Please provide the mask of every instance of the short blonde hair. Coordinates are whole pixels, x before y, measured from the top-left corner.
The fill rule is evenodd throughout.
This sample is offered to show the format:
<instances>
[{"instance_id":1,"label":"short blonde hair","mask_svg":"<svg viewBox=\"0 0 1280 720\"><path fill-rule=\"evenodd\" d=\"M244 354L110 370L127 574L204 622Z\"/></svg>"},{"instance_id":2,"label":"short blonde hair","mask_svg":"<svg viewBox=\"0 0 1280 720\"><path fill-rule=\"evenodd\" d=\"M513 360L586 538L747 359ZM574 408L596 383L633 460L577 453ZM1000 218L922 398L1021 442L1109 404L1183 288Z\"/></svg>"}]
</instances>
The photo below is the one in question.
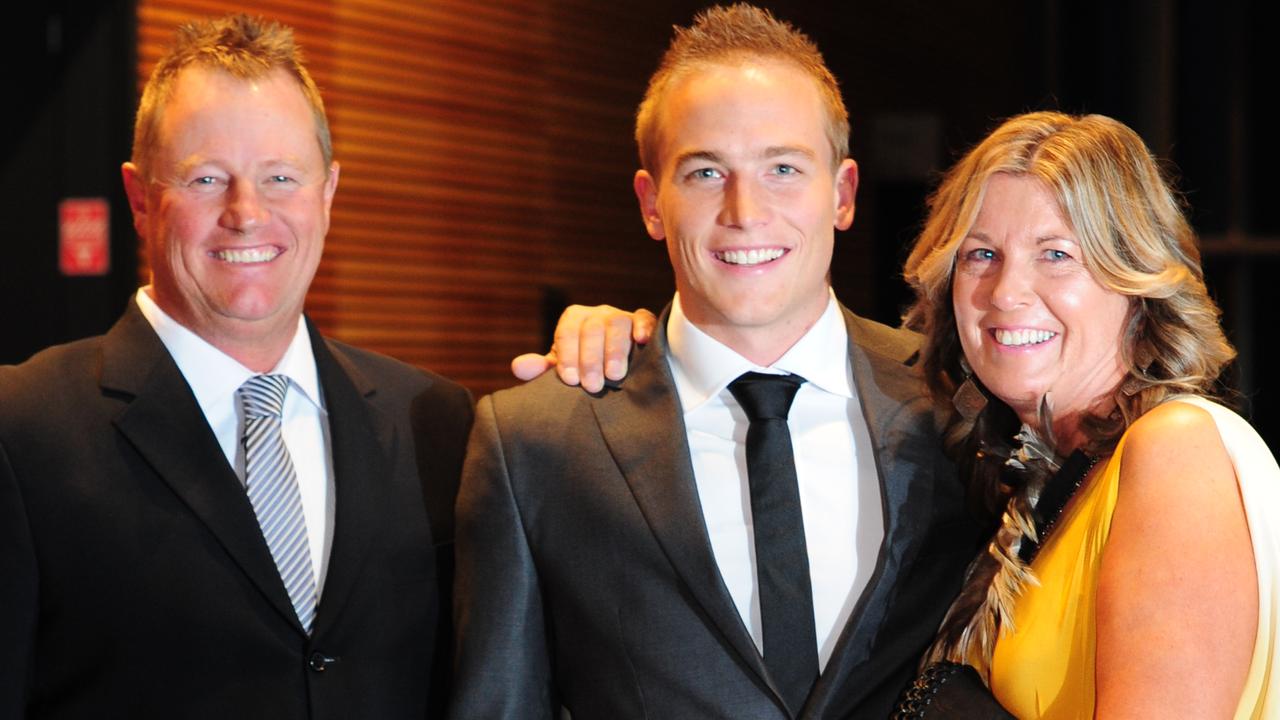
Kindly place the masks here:
<instances>
[{"instance_id":1,"label":"short blonde hair","mask_svg":"<svg viewBox=\"0 0 1280 720\"><path fill-rule=\"evenodd\" d=\"M1134 299L1121 356L1128 375L1114 393L1120 417L1090 419L1085 427L1094 447L1108 445L1138 417L1175 393L1212 394L1223 369L1236 355L1221 330L1219 309L1207 294L1195 235L1185 217L1182 205L1139 136L1122 123L1101 115L1072 116L1054 112L1036 112L1009 118L953 166L929 201L929 217L907 260L904 273L917 295L904 323L926 335L921 362L929 386L938 399L948 401L962 379L961 354L952 299L952 282L957 250L978 214L989 179L998 173L1036 178L1055 197L1059 210L1078 237L1085 265L1100 285ZM948 439L956 440L968 431L958 426Z\"/></svg>"},{"instance_id":2,"label":"short blonde hair","mask_svg":"<svg viewBox=\"0 0 1280 720\"><path fill-rule=\"evenodd\" d=\"M731 64L753 59L769 59L791 62L814 79L823 98L827 120L826 132L833 154L833 165L837 165L848 156L849 120L837 81L826 65L816 45L804 34L788 23L778 20L767 10L741 3L728 6L715 6L699 13L690 28L676 27L674 37L650 81L637 113L635 135L642 167L657 178L659 170L657 159L659 110L670 88L680 79L692 71L714 64Z\"/></svg>"},{"instance_id":3,"label":"short blonde hair","mask_svg":"<svg viewBox=\"0 0 1280 720\"><path fill-rule=\"evenodd\" d=\"M185 23L178 28L172 45L158 61L144 89L135 120L132 160L141 170L143 177L149 178L160 116L183 69L194 66L221 70L244 80L259 79L280 68L296 79L312 111L317 136L326 168L331 164L333 156L331 136L320 92L304 65L303 53L294 40L292 29L287 26L236 13L218 19Z\"/></svg>"}]
</instances>

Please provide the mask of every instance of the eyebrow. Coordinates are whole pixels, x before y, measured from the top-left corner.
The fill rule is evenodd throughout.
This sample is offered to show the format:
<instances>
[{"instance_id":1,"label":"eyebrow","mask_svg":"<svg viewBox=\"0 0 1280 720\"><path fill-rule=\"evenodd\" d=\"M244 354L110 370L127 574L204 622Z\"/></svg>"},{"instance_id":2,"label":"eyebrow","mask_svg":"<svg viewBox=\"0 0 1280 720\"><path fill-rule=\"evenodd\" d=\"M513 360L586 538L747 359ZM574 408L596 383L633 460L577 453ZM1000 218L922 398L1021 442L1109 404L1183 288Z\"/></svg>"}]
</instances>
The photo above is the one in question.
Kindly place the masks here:
<instances>
[{"instance_id":1,"label":"eyebrow","mask_svg":"<svg viewBox=\"0 0 1280 720\"><path fill-rule=\"evenodd\" d=\"M676 158L673 167L678 167L687 163L699 161L704 161L714 163L723 163L722 156L715 152L704 150L692 151L683 153Z\"/></svg>"},{"instance_id":2,"label":"eyebrow","mask_svg":"<svg viewBox=\"0 0 1280 720\"><path fill-rule=\"evenodd\" d=\"M801 146L771 146L765 150L762 157L769 158L792 155L799 155L812 160L817 160L817 155L815 151L809 148Z\"/></svg>"},{"instance_id":3,"label":"eyebrow","mask_svg":"<svg viewBox=\"0 0 1280 720\"><path fill-rule=\"evenodd\" d=\"M780 145L767 147L757 157L767 159L796 155L816 161L817 153L809 148L801 146ZM698 150L683 153L677 157L673 166L678 167L686 163L700 161L722 164L726 163L724 156L713 150Z\"/></svg>"},{"instance_id":4,"label":"eyebrow","mask_svg":"<svg viewBox=\"0 0 1280 720\"><path fill-rule=\"evenodd\" d=\"M179 175L186 175L202 165L210 164L213 162L208 158L201 155L196 157L190 157L178 163L174 167L175 173Z\"/></svg>"},{"instance_id":5,"label":"eyebrow","mask_svg":"<svg viewBox=\"0 0 1280 720\"><path fill-rule=\"evenodd\" d=\"M1035 241L1037 245L1054 241L1061 241L1070 242L1077 245L1081 244L1077 239L1064 235L1051 234L1049 235L1038 236ZM978 231L970 231L964 237L964 239L973 239L985 242L991 242L990 237L985 233Z\"/></svg>"},{"instance_id":6,"label":"eyebrow","mask_svg":"<svg viewBox=\"0 0 1280 720\"><path fill-rule=\"evenodd\" d=\"M186 175L203 166L210 165L221 168L224 164L219 160L205 156L190 157L176 165L175 172L180 175ZM269 170L280 168L293 169L305 169L305 165L296 158L289 156L282 156L255 163L259 169Z\"/></svg>"}]
</instances>

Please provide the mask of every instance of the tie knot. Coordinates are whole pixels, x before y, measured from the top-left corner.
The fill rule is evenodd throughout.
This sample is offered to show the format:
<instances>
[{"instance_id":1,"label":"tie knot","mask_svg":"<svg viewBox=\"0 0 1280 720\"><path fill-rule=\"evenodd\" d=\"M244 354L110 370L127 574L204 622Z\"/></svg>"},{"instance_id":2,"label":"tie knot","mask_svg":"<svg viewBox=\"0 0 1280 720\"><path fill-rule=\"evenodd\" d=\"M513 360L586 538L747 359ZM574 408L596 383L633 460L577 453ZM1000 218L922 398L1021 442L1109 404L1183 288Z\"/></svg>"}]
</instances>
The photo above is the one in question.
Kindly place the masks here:
<instances>
[{"instance_id":1,"label":"tie knot","mask_svg":"<svg viewBox=\"0 0 1280 720\"><path fill-rule=\"evenodd\" d=\"M286 375L254 375L240 387L239 392L246 418L282 417L284 400L288 388L289 380Z\"/></svg>"},{"instance_id":2,"label":"tie knot","mask_svg":"<svg viewBox=\"0 0 1280 720\"><path fill-rule=\"evenodd\" d=\"M805 382L804 378L793 374L781 375L747 372L729 384L729 389L751 421L770 419L786 420L791 406L799 387Z\"/></svg>"}]
</instances>

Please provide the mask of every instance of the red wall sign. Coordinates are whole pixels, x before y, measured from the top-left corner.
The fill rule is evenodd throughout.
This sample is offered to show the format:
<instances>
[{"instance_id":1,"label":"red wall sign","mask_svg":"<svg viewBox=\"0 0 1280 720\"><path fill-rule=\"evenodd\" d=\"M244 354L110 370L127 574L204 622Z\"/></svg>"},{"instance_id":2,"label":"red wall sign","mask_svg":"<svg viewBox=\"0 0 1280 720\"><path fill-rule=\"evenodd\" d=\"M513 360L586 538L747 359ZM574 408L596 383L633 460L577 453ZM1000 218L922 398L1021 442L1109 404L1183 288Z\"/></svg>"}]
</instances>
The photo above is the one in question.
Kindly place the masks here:
<instances>
[{"instance_id":1,"label":"red wall sign","mask_svg":"<svg viewBox=\"0 0 1280 720\"><path fill-rule=\"evenodd\" d=\"M110 270L109 215L109 205L105 198L67 198L60 203L59 210L60 243L59 264L62 274L68 276L105 276Z\"/></svg>"}]
</instances>

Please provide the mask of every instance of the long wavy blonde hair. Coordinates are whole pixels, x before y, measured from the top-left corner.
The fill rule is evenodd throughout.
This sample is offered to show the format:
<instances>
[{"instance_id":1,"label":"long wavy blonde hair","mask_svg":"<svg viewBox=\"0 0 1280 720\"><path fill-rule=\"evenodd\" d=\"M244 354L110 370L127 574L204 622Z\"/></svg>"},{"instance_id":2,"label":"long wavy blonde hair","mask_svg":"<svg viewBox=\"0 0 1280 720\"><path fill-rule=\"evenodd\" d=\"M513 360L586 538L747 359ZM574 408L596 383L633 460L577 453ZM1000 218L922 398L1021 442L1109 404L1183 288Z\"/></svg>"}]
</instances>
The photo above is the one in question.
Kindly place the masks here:
<instances>
[{"instance_id":1,"label":"long wavy blonde hair","mask_svg":"<svg viewBox=\"0 0 1280 720\"><path fill-rule=\"evenodd\" d=\"M1055 112L1034 112L1009 118L961 159L946 175L929 201L929 216L903 270L917 297L903 322L926 335L921 364L931 391L947 407L964 373L952 299L952 281L957 250L978 215L989 179L998 173L1037 178L1050 191L1082 247L1083 262L1100 285L1134 299L1121 354L1128 375L1113 393L1119 413L1089 419L1084 428L1094 451L1107 451L1134 420L1173 394L1214 395L1220 373L1236 354L1221 330L1219 310L1205 289L1196 237L1184 215L1182 204L1139 136L1126 125L1103 115L1073 116ZM953 412L948 445L954 445L971 432L973 423Z\"/></svg>"}]
</instances>

